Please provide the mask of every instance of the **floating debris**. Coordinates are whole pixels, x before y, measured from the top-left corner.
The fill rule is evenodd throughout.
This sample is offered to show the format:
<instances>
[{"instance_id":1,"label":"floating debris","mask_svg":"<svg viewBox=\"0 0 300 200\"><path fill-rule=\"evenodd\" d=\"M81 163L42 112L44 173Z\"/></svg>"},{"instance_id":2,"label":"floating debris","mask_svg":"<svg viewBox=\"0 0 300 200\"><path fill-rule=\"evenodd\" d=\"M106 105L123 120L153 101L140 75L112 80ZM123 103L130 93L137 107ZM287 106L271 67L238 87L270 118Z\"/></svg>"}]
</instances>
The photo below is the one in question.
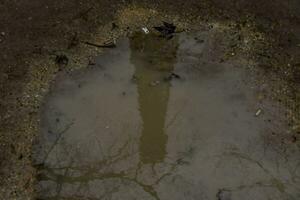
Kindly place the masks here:
<instances>
[{"instance_id":1,"label":"floating debris","mask_svg":"<svg viewBox=\"0 0 300 200\"><path fill-rule=\"evenodd\" d=\"M162 34L161 35L161 36L167 38L167 39L171 39L172 38L174 33L175 33L176 27L173 23L171 23L163 22L163 26L158 26L153 28Z\"/></svg>"},{"instance_id":2,"label":"floating debris","mask_svg":"<svg viewBox=\"0 0 300 200\"><path fill-rule=\"evenodd\" d=\"M175 78L176 79L181 79L181 76L175 73L171 73L171 74L163 79L166 81L170 81Z\"/></svg>"},{"instance_id":3,"label":"floating debris","mask_svg":"<svg viewBox=\"0 0 300 200\"><path fill-rule=\"evenodd\" d=\"M62 55L57 55L55 59L56 64L61 65L67 65L69 61L68 57L66 55L60 54Z\"/></svg>"},{"instance_id":4,"label":"floating debris","mask_svg":"<svg viewBox=\"0 0 300 200\"><path fill-rule=\"evenodd\" d=\"M143 30L145 34L149 34L149 31L147 27L143 27L142 30Z\"/></svg>"}]
</instances>

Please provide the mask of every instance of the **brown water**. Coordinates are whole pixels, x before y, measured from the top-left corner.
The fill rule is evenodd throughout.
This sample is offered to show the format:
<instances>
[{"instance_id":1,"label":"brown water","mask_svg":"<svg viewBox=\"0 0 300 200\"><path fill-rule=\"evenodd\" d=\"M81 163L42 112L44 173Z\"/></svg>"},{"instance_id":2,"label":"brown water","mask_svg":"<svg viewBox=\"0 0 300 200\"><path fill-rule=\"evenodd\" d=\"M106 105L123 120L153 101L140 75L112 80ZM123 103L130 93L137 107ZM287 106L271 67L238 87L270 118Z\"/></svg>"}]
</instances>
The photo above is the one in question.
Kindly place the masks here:
<instances>
[{"instance_id":1,"label":"brown water","mask_svg":"<svg viewBox=\"0 0 300 200\"><path fill-rule=\"evenodd\" d=\"M271 123L266 123L266 118L270 118L266 112L255 117L259 105L256 96L257 88L253 88L248 71L244 67L212 62L207 56L212 48L212 38L205 32L195 34L182 34L169 40L152 35L137 34L127 39L119 40L116 49L107 50L97 58L97 64L88 68L70 73L60 73L45 101L42 113L41 133L35 146L33 157L38 166L38 179L37 188L39 199L50 200L104 200L108 199L117 200L147 199L174 200L285 200L300 199L300 172L297 167L300 159L291 154L287 157L276 150L272 145L268 145L264 139L268 131L284 129L283 125ZM278 112L279 108L275 108L273 112Z\"/></svg>"}]
</instances>

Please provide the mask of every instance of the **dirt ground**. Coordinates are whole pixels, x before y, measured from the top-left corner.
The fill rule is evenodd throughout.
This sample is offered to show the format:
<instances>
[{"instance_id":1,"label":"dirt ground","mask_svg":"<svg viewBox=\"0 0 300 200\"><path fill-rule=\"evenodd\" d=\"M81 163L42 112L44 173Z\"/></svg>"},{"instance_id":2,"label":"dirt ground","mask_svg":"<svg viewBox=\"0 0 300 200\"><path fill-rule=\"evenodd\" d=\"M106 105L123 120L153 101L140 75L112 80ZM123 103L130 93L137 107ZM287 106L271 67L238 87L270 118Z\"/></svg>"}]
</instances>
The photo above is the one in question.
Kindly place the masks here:
<instances>
[{"instance_id":1,"label":"dirt ground","mask_svg":"<svg viewBox=\"0 0 300 200\"><path fill-rule=\"evenodd\" d=\"M162 20L172 22L178 26L182 31L189 31L201 26L207 28L217 28L220 34L226 33L227 37L219 42L224 43L224 48L220 50L222 55L219 59L255 63L254 66L265 70L257 84L263 83L265 79L271 79L274 83L271 94L267 98L271 98L286 106L286 119L289 126L288 135L281 136L277 145L297 145L300 149L300 110L299 105L300 89L300 2L296 0L283 1L278 0L266 1L223 0L187 1L174 0L134 1L88 0L83 2L76 0L63 1L59 0L29 0L19 1L3 0L0 4L0 61L1 65L0 74L0 199L34 199L35 170L31 163L31 146L38 132L39 118L39 106L51 80L55 77L56 72L60 70L71 70L86 66L101 49L92 48L83 43L87 41L99 43L117 38L144 27L150 27L159 24ZM55 60L58 55L67 55L69 64L56 64ZM248 44L244 45L245 38Z\"/></svg>"}]
</instances>

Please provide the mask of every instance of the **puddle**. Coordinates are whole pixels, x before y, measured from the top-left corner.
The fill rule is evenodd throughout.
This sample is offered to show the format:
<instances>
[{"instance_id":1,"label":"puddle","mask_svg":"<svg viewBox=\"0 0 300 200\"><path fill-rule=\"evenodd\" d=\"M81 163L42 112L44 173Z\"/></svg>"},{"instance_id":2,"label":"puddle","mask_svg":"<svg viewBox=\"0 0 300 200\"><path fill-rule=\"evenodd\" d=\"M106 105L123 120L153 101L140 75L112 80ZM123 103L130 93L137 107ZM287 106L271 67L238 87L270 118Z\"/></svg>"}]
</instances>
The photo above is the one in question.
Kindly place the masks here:
<instances>
[{"instance_id":1,"label":"puddle","mask_svg":"<svg viewBox=\"0 0 300 200\"><path fill-rule=\"evenodd\" d=\"M97 58L96 65L75 72L59 74L43 106L41 124L41 133L35 146L33 156L38 168L38 182L36 187L39 199L60 200L140 199L181 200L185 199L218 200L237 200L296 199L300 198L299 177L300 173L295 160L291 161L266 145L262 135L269 128L262 116L255 116L257 102L254 91L250 85L250 78L246 69L241 66L210 62L206 56L210 49L210 37L208 33L182 34L169 40L152 35L137 34L127 39L121 39L115 49L110 49Z\"/></svg>"}]
</instances>

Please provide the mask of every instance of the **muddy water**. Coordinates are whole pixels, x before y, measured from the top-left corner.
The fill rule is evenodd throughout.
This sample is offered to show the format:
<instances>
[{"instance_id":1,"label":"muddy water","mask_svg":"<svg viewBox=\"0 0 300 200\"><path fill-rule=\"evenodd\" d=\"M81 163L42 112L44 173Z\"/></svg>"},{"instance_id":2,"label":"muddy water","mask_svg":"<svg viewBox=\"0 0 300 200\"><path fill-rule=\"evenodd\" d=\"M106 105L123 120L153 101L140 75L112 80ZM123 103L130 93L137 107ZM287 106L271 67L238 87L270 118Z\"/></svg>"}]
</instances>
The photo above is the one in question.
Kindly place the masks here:
<instances>
[{"instance_id":1,"label":"muddy water","mask_svg":"<svg viewBox=\"0 0 300 200\"><path fill-rule=\"evenodd\" d=\"M134 199L187 200L265 200L300 199L299 172L297 165L298 160L291 160L265 143L264 136L275 125L266 123L266 113L255 116L258 107L255 89L249 84L250 78L246 69L241 66L212 62L207 56L211 49L212 38L206 33L182 34L169 40L152 35L137 34L129 38L120 40L116 49L106 50L104 54L98 57L95 65L82 70L69 73L61 73L56 80L45 102L42 112L41 133L35 146L33 157L37 165L38 171L37 191L39 199L60 200L98 199L130 200Z\"/></svg>"}]
</instances>

